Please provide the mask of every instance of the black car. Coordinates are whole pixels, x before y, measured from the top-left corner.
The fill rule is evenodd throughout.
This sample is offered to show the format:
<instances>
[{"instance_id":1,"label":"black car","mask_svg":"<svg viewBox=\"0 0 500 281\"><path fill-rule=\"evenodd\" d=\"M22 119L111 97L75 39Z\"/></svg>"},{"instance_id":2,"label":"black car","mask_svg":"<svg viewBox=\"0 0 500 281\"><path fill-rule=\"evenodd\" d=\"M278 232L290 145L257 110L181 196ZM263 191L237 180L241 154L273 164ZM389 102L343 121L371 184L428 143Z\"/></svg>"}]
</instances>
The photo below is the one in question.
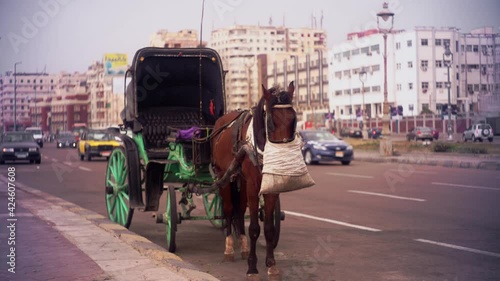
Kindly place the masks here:
<instances>
[{"instance_id":1,"label":"black car","mask_svg":"<svg viewBox=\"0 0 500 281\"><path fill-rule=\"evenodd\" d=\"M358 128L354 127L345 127L340 129L340 136L343 137L357 138L361 138L363 137L362 130Z\"/></svg>"},{"instance_id":2,"label":"black car","mask_svg":"<svg viewBox=\"0 0 500 281\"><path fill-rule=\"evenodd\" d=\"M0 164L4 164L6 160L7 161L17 161L21 160L39 164L41 163L41 159L40 148L36 142L34 138L32 133L26 132L7 132L2 135L0 146Z\"/></svg>"},{"instance_id":3,"label":"black car","mask_svg":"<svg viewBox=\"0 0 500 281\"><path fill-rule=\"evenodd\" d=\"M304 160L306 164L315 164L321 161L339 161L344 165L349 165L353 158L353 150L352 146L336 137L331 133L327 131L317 130L306 130L298 132L300 135L304 142L302 150Z\"/></svg>"},{"instance_id":4,"label":"black car","mask_svg":"<svg viewBox=\"0 0 500 281\"><path fill-rule=\"evenodd\" d=\"M57 146L57 148L66 148L64 147L76 148L77 144L76 137L72 132L62 132L64 133L59 133L56 138Z\"/></svg>"},{"instance_id":5,"label":"black car","mask_svg":"<svg viewBox=\"0 0 500 281\"><path fill-rule=\"evenodd\" d=\"M382 129L380 128L369 128L368 130L367 128L368 138L377 139L382 135Z\"/></svg>"}]
</instances>

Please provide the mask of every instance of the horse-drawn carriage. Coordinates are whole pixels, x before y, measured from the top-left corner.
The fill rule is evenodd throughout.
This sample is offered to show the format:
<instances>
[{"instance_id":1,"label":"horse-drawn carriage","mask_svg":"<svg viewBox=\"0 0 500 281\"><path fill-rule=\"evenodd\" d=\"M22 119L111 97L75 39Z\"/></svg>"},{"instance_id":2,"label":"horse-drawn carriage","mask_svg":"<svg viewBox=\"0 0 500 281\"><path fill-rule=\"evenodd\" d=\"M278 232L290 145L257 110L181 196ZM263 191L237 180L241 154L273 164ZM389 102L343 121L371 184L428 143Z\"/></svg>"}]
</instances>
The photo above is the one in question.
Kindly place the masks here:
<instances>
[{"instance_id":1,"label":"horse-drawn carriage","mask_svg":"<svg viewBox=\"0 0 500 281\"><path fill-rule=\"evenodd\" d=\"M267 247L273 261L266 261L268 267L274 265L272 253L278 242L280 229L280 220L284 219L284 214L280 209L278 194L258 196L259 189L252 195L246 191L250 179L260 186L261 174L245 175L246 169L262 168L255 158L249 156L259 145L249 146L244 136L252 115L264 116L265 105L272 97L280 99L278 92L272 94L264 88L267 99L260 102L257 110L237 112L226 114L225 109L224 72L219 55L213 49L178 49L145 48L138 50L126 75L132 77L125 94L125 105L121 115L123 121L122 130L129 130L132 134L122 134L123 145L110 155L106 172L106 202L109 219L125 227L130 226L134 210L158 212L162 193L166 192L166 212L156 215L156 222L166 224L167 247L170 252L176 251L176 232L178 224L185 220L209 220L215 227L227 229L226 235L230 237L232 227L242 238L242 257L248 257L249 253L243 226L244 213L248 205L252 222L257 217L273 226L265 226L266 239L273 243ZM202 195L206 216L196 216L191 213L195 207L193 195ZM288 98L283 100L290 104L286 109L296 117L290 102L293 96L293 83L291 93L283 92ZM226 256L233 254L231 238L226 238ZM239 213L232 208L238 208L230 198L240 197ZM294 129L279 132L293 139ZM250 260L257 262L250 251L249 274L253 271ZM236 123L240 124L240 130L228 129ZM297 121L281 116L281 120ZM216 149L219 156L212 155ZM257 133L256 140L263 136Z\"/></svg>"}]
</instances>

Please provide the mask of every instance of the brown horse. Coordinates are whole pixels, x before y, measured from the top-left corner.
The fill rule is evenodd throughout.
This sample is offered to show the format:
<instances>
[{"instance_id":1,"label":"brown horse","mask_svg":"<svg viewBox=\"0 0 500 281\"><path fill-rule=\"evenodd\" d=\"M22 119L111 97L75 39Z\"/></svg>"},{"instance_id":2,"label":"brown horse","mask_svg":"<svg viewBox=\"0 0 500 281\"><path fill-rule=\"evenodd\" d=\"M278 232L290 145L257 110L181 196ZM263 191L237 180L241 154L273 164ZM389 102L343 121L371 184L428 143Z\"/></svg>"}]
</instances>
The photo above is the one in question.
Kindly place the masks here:
<instances>
[{"instance_id":1,"label":"brown horse","mask_svg":"<svg viewBox=\"0 0 500 281\"><path fill-rule=\"evenodd\" d=\"M262 179L262 166L257 160L257 150L265 151L266 141L278 143L291 141L295 138L296 118L296 113L292 106L294 86L292 81L288 87L287 91L280 91L276 86L268 90L263 85L263 96L251 115L238 112L231 112L218 119L213 130L221 132L211 140L213 166L218 179L227 178L228 180L222 184L220 191L223 203L223 210L226 223L226 241L225 256L226 260L234 260L234 251L231 225L239 236L241 247L241 254L243 259L248 258L248 268L247 275L249 279L258 279L256 248L256 242L260 234L259 215L259 195ZM274 256L274 241L275 229L273 221L273 213L275 209L275 205L279 197L279 193L263 194L264 202L264 231L266 242L266 265L270 279L280 276ZM247 205L250 213L250 224L249 229L250 247L249 251L244 228L244 217ZM254 142L247 140L247 134L252 130L254 137ZM252 122L253 127L249 127Z\"/></svg>"}]
</instances>

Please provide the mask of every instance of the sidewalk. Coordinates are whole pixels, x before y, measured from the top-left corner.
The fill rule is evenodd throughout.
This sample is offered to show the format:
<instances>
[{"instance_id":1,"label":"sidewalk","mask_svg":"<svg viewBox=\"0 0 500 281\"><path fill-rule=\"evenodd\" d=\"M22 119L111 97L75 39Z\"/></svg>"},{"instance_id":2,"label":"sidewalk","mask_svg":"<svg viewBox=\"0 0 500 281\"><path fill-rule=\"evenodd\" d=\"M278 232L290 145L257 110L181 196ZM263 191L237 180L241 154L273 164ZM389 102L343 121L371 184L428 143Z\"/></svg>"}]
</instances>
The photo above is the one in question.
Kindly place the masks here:
<instances>
[{"instance_id":1,"label":"sidewalk","mask_svg":"<svg viewBox=\"0 0 500 281\"><path fill-rule=\"evenodd\" d=\"M483 169L485 170L500 170L500 155L496 154L488 154L484 155L474 154L439 153L423 152L403 153L397 156L381 156L379 151L373 151L359 150L360 149L354 151L354 161L377 162L386 162L425 165L450 167L457 168Z\"/></svg>"},{"instance_id":2,"label":"sidewalk","mask_svg":"<svg viewBox=\"0 0 500 281\"><path fill-rule=\"evenodd\" d=\"M17 183L15 193L15 221L11 220L7 206L8 204L7 182L5 177L0 176L0 199L4 207L0 213L1 220L0 247L2 262L0 280L40 280L125 281L147 280L202 281L214 281L218 279L206 273L198 271L195 267L148 240L131 232L100 215L58 198ZM7 245L10 240L15 240L15 244ZM15 273L8 271L15 266ZM11 247L15 247L13 256Z\"/></svg>"}]
</instances>

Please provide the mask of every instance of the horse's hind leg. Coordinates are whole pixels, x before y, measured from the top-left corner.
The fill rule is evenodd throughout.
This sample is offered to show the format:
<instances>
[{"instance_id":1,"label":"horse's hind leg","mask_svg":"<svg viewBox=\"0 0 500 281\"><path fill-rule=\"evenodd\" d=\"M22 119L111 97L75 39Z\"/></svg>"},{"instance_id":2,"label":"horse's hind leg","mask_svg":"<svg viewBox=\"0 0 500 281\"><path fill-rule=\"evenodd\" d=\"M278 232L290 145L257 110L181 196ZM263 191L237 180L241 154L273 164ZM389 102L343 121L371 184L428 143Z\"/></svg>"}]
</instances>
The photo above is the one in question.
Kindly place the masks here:
<instances>
[{"instance_id":1,"label":"horse's hind leg","mask_svg":"<svg viewBox=\"0 0 500 281\"><path fill-rule=\"evenodd\" d=\"M279 194L265 194L264 197L264 231L266 242L266 266L268 269L268 274L269 280L280 280L280 272L276 265L276 262L274 256L274 244L273 244L275 232L274 219L274 213L275 205L277 201Z\"/></svg>"},{"instance_id":2,"label":"horse's hind leg","mask_svg":"<svg viewBox=\"0 0 500 281\"><path fill-rule=\"evenodd\" d=\"M249 255L249 247L247 237L245 233L245 214L247 206L247 202L246 185L245 181L241 181L240 188L240 194L239 192L240 200L238 208L237 226L239 230L238 232L240 236L239 236L241 251L241 255L242 259L247 259Z\"/></svg>"},{"instance_id":3,"label":"horse's hind leg","mask_svg":"<svg viewBox=\"0 0 500 281\"><path fill-rule=\"evenodd\" d=\"M224 256L224 261L228 262L229 260L230 262L234 261L234 241L232 235L232 220L233 206L231 200L231 189L228 182L228 184L219 189L221 196L223 199L223 207L224 217L226 221L226 236Z\"/></svg>"}]
</instances>

